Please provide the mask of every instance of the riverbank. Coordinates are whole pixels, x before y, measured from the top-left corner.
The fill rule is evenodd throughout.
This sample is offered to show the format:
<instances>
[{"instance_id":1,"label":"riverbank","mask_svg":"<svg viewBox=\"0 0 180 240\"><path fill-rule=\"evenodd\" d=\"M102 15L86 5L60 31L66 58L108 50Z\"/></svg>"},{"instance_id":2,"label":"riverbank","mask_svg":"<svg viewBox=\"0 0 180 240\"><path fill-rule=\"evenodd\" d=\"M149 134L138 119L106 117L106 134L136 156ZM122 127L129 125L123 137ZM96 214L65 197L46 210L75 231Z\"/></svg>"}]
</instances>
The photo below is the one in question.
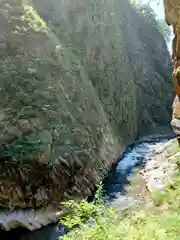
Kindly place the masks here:
<instances>
[{"instance_id":1,"label":"riverbank","mask_svg":"<svg viewBox=\"0 0 180 240\"><path fill-rule=\"evenodd\" d=\"M158 146L151 154L152 159L145 164L143 171L141 171L142 180L140 182L141 185L144 180L144 185L147 194L144 194L144 199L143 204L135 204L138 202L134 200L134 209L130 208L126 209L119 214L119 210L115 213L111 208L106 206L106 213L103 211L97 215L93 225L81 223L81 227L71 231L64 239L72 240L76 239L89 240L115 240L113 239L122 240L127 240L131 239L138 240L150 240L154 239L159 240L175 240L179 239L180 233L180 208L179 204L180 200L180 192L179 188L180 180L179 173L180 155L176 140L170 140L161 147ZM143 187L137 195L137 191L132 194L131 190L134 189L134 184L138 185L136 180L127 194L132 197L137 197L136 200L140 199L141 195L144 191ZM152 179L157 180L154 185L148 186ZM96 206L98 212L104 208L100 205ZM164 173L164 179L162 174L159 174L159 179L157 176L157 171ZM82 208L78 213L83 214ZM76 221L76 215L74 215L74 221ZM114 205L116 208L118 210L117 205ZM136 175L134 179L137 179Z\"/></svg>"},{"instance_id":2,"label":"riverbank","mask_svg":"<svg viewBox=\"0 0 180 240\"><path fill-rule=\"evenodd\" d=\"M111 210L109 215L101 215L97 217L96 222L93 227L86 224L82 224L80 229L75 230L70 232L65 239L72 240L76 239L89 240L106 240L104 239L113 240L115 239L120 240L127 240L131 239L136 240L150 240L154 239L159 240L175 240L179 239L180 233L180 218L178 214L179 212L179 190L175 187L180 184L178 179L176 182L165 190L165 195L157 195L157 194L152 197L153 202L151 205L149 201L149 203L142 207L130 212L130 211L120 215L115 213L115 215ZM170 189L174 186L174 190Z\"/></svg>"},{"instance_id":3,"label":"riverbank","mask_svg":"<svg viewBox=\"0 0 180 240\"><path fill-rule=\"evenodd\" d=\"M174 146L174 150L170 150L173 155L177 149L177 145L176 141L168 140L168 138L162 137L164 138L159 137L157 140L153 137L151 142L149 137L143 142L129 146L121 161L118 162L109 173L108 177L104 180L103 196L104 200L114 208L115 208L120 212L130 208L137 208L137 206L141 206L149 199L150 192L147 187L142 171L147 165L146 164L150 163L153 159L155 155L159 156L161 158L160 150L164 151L163 149L166 145L170 144L171 147ZM58 224L53 224L55 225L47 226L39 230L33 232L24 237L23 240L42 240L46 239L57 240L60 235L60 229Z\"/></svg>"},{"instance_id":4,"label":"riverbank","mask_svg":"<svg viewBox=\"0 0 180 240\"><path fill-rule=\"evenodd\" d=\"M129 146L123 156L111 170L109 173L107 178L103 181L104 186L103 191L103 199L114 208L115 208L120 212L123 210L140 206L149 199L150 193L147 180L152 181L152 174L155 174L157 170L165 170L160 168L163 162L165 169L172 169L167 166L168 162L168 156L173 156L177 154L177 145L176 140L168 140L172 136L155 136L153 135L140 140ZM13 239L30 240L42 240L46 237L47 240L56 240L60 235L60 228L59 224L52 224L37 230L29 233L24 228L13 230L9 232L2 232L1 236L0 236L2 240L9 239L9 236L13 236ZM30 220L32 229L36 227L37 219L33 212L27 216L32 216ZM42 223L45 219L40 219ZM161 176L163 180L163 173ZM154 160L156 164L153 164ZM20 218L20 215L17 216ZM22 238L20 237L25 236Z\"/></svg>"}]
</instances>

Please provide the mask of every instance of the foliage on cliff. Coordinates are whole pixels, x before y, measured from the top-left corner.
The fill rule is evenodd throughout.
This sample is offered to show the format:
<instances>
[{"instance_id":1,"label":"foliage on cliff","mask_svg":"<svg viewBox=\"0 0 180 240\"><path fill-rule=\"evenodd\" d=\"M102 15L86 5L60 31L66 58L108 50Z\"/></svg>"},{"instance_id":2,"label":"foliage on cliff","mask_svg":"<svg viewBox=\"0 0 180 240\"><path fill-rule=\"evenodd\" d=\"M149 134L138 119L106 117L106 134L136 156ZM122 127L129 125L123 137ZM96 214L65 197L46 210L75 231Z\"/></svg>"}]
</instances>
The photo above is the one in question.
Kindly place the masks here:
<instances>
[{"instance_id":1,"label":"foliage on cliff","mask_svg":"<svg viewBox=\"0 0 180 240\"><path fill-rule=\"evenodd\" d=\"M55 200L90 194L93 185L103 177L116 157L122 153L126 145L136 137L154 129L158 125L167 125L170 118L171 98L171 64L165 42L156 25L152 25L146 18L130 5L128 1L107 1L55 0L51 1L29 0L2 0L0 4L0 19L2 27L0 31L0 98L1 102L0 117L0 153L0 205L7 207L17 206L26 207L39 207Z\"/></svg>"}]
</instances>

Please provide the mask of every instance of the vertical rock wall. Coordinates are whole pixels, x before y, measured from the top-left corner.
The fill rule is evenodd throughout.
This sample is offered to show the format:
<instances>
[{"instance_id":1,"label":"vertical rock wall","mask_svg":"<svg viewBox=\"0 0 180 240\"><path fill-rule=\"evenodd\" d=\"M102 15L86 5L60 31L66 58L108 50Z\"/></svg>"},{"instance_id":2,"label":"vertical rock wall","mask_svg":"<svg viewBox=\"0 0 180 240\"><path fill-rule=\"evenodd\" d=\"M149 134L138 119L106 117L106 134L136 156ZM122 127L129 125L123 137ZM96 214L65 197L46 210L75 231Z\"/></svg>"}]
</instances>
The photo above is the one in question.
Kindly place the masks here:
<instances>
[{"instance_id":1,"label":"vertical rock wall","mask_svg":"<svg viewBox=\"0 0 180 240\"><path fill-rule=\"evenodd\" d=\"M128 1L104 0L97 1L65 0L42 1L36 0L1 0L0 5L0 55L0 98L1 102L0 113L0 173L0 205L6 207L37 208L57 200L86 196L90 194L93 186L105 176L113 161L124 151L125 147L139 135L143 135L156 128L157 124L167 126L170 119L169 105L172 99L166 99L172 89L170 72L167 66L170 61L164 40L155 25L153 25L133 8ZM157 42L159 48L153 53L153 46L157 46Z\"/></svg>"},{"instance_id":2,"label":"vertical rock wall","mask_svg":"<svg viewBox=\"0 0 180 240\"><path fill-rule=\"evenodd\" d=\"M172 25L173 29L174 37L172 45L172 59L174 67L173 75L176 92L176 96L173 105L173 109L172 120L171 124L174 130L178 137L178 141L180 145L180 3L178 0L172 1L174 0L164 0L165 14L165 18L168 25Z\"/></svg>"}]
</instances>

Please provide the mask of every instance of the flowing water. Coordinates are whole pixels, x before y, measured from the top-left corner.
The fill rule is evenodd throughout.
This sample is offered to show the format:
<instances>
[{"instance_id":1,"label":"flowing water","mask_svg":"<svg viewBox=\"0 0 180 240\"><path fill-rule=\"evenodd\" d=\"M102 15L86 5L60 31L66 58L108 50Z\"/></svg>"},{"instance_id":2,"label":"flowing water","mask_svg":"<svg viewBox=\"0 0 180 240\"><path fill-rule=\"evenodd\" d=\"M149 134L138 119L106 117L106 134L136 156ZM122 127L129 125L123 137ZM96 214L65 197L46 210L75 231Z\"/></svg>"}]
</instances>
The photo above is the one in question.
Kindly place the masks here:
<instances>
[{"instance_id":1,"label":"flowing water","mask_svg":"<svg viewBox=\"0 0 180 240\"><path fill-rule=\"evenodd\" d=\"M105 201L112 202L118 200L121 205L125 204L126 200L124 199L125 193L125 186L131 183L132 179L132 173L136 168L137 172L139 168L143 166L144 163L148 161L152 152L158 148L164 145L164 143L168 141L168 138L164 137L159 138L148 138L137 142L128 148L123 157L119 160L117 165L113 167L109 173L107 178L104 180L104 184L103 197ZM63 231L62 226L57 224L53 224L39 230L26 234L25 229L19 229L13 230L7 233L3 232L2 235L0 232L0 239L3 240L11 239L16 240L57 240Z\"/></svg>"},{"instance_id":2,"label":"flowing water","mask_svg":"<svg viewBox=\"0 0 180 240\"><path fill-rule=\"evenodd\" d=\"M149 160L150 160L150 156L157 148L161 148L168 139L166 138L159 138L155 139L147 139L142 142L138 142L128 148L126 152L123 157L123 159L118 162L117 166L112 169L108 175L104 182L104 198L108 200L108 201L112 201L113 199L117 199L119 195L120 196L125 194L125 190L124 187L129 184L131 183L132 177L132 172L137 170L140 168L142 168L145 163Z\"/></svg>"}]
</instances>

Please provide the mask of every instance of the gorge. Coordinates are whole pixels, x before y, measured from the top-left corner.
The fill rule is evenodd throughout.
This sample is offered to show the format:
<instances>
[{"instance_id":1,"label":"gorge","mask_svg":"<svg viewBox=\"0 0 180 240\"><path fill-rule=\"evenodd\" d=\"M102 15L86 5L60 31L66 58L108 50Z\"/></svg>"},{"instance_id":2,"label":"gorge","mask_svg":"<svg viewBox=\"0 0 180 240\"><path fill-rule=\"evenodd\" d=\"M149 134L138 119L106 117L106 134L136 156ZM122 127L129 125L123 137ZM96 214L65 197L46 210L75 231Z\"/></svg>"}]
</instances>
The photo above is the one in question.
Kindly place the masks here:
<instances>
[{"instance_id":1,"label":"gorge","mask_svg":"<svg viewBox=\"0 0 180 240\"><path fill-rule=\"evenodd\" d=\"M0 34L0 75L1 79L0 84L1 109L0 120L1 133L0 138L1 157L0 166L0 205L12 213L17 209L22 214L27 210L40 209L50 205L57 201L82 198L91 195L95 185L104 178L114 162L123 154L127 146L136 139L151 134L163 134L172 133L170 125L173 99L175 95L172 82L172 63L166 44L152 10L147 5L137 9L129 1L103 0L98 1L64 0L41 1L37 0L1 0L0 5L0 20L2 28ZM12 229L14 219L0 221L5 229ZM31 228L28 221L26 228Z\"/></svg>"}]
</instances>

